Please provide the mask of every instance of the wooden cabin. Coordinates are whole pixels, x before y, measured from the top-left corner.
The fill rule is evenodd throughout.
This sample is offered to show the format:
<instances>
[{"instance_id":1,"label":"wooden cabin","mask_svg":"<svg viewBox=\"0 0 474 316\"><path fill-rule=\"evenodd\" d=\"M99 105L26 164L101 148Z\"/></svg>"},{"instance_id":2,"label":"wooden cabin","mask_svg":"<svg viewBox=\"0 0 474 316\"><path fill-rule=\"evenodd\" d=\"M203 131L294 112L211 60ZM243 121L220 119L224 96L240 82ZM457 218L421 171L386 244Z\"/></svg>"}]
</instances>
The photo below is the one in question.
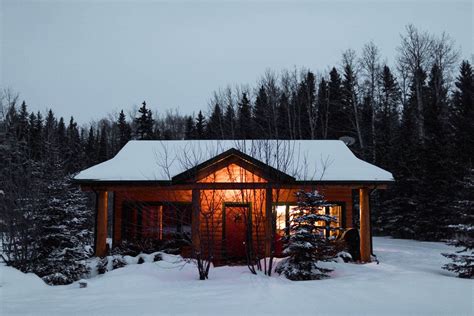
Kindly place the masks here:
<instances>
[{"instance_id":1,"label":"wooden cabin","mask_svg":"<svg viewBox=\"0 0 474 316\"><path fill-rule=\"evenodd\" d=\"M211 253L214 261L234 260L238 261L244 258L249 247L260 256L279 255L282 247L280 237L287 233L292 208L296 203L295 192L299 190L319 190L333 206L320 210L338 218L337 226L342 231L351 228L358 228L360 233L360 253L362 262L369 262L371 257L371 231L369 198L371 190L384 188L394 180L391 173L357 158L342 141L334 140L198 140L158 141L129 141L114 158L80 172L75 178L83 190L95 191L97 197L95 243L96 256L105 256L108 250L106 239L112 237L112 248L126 241L151 240L164 243L178 237L189 242L189 246L182 246L183 254Z\"/></svg>"}]
</instances>

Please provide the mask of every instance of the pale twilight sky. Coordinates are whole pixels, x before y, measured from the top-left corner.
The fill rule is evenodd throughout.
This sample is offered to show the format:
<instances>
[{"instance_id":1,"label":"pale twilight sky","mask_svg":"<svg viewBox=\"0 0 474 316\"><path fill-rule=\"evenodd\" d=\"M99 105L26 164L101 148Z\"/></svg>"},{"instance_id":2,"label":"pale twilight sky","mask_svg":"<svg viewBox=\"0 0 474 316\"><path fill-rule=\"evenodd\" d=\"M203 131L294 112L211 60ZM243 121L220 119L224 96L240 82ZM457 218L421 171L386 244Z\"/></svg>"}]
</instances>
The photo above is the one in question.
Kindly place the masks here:
<instances>
[{"instance_id":1,"label":"pale twilight sky","mask_svg":"<svg viewBox=\"0 0 474 316\"><path fill-rule=\"evenodd\" d=\"M44 110L50 107L59 115L67 117L73 115L81 124L124 108L128 109L144 100L154 109L162 113L167 109L178 108L181 113L189 114L200 109L206 109L213 91L228 84L254 84L267 68L278 70L304 66L316 71L324 71L330 66L339 64L341 52L350 47L359 52L365 42L372 40L380 47L382 55L392 64L400 36L406 24L413 23L419 28L438 35L444 30L455 39L463 58L470 59L473 52L473 6L471 1L406 1L326 1L300 2L243 1L195 2L179 1L171 2L149 1L77 1L73 0L45 1L0 0L0 88L10 88L20 93L32 110Z\"/></svg>"}]
</instances>

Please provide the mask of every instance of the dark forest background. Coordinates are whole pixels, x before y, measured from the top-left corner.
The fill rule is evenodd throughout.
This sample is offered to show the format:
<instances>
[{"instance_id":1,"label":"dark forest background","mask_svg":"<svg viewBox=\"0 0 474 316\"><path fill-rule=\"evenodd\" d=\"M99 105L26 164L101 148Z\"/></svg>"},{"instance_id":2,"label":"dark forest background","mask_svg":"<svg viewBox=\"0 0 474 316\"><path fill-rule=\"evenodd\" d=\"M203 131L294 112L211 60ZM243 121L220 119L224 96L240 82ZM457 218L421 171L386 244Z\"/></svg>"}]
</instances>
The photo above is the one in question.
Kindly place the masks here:
<instances>
[{"instance_id":1,"label":"dark forest background","mask_svg":"<svg viewBox=\"0 0 474 316\"><path fill-rule=\"evenodd\" d=\"M350 136L356 141L349 147L358 157L392 172L396 181L386 192L376 191L371 196L374 233L423 240L440 240L450 237L448 226L461 223L472 224L472 204L474 141L473 75L471 62L461 60L453 40L447 34L433 35L409 25L401 36L401 40L393 66L384 60L375 44L367 43L359 54L350 49L343 53L340 64L320 72L304 69L285 70L278 72L267 70L254 86L245 85L225 88L214 93L207 108L189 116L171 110L158 116L157 106L144 102L138 107L128 107L120 112L82 126L72 118L56 117L53 110L43 113L29 111L27 102L12 90L3 90L1 97L3 116L0 128L0 196L3 228L16 230L10 234L25 234L41 225L50 229L47 244L67 243L74 236L90 237L87 232L91 218L74 222L74 208L84 212L94 202L70 182L70 177L78 171L111 158L131 139L254 139L267 138L290 139L337 139L343 136ZM60 219L59 209L71 209L70 219L62 224L57 220L51 225L51 218ZM72 262L83 255L70 244ZM37 249L36 257L51 256L43 250ZM31 256L25 249L25 267ZM69 233L64 233L64 225L70 225Z\"/></svg>"}]
</instances>

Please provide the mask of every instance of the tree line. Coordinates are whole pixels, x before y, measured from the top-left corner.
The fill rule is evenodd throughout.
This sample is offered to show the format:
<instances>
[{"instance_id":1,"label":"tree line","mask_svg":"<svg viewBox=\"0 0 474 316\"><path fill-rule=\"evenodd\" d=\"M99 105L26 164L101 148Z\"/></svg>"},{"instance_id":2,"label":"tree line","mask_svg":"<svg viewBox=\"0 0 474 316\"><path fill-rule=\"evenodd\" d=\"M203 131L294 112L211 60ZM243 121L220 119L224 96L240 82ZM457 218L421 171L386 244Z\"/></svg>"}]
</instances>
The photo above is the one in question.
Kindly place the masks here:
<instances>
[{"instance_id":1,"label":"tree line","mask_svg":"<svg viewBox=\"0 0 474 316\"><path fill-rule=\"evenodd\" d=\"M438 240L449 237L452 232L446 227L462 222L472 225L472 216L468 216L473 201L467 207L452 207L461 201L469 200L469 180L473 170L474 144L473 74L471 62L460 60L453 40L446 34L435 36L408 24L401 38L394 67L384 61L378 47L372 42L365 45L359 55L351 48L342 54L340 64L325 72L317 72L307 69L275 71L267 70L254 86L245 85L218 90L213 94L207 110L189 116L170 111L159 117L144 100L138 111L121 112L113 118L105 118L80 127L74 119L57 118L51 109L46 114L29 112L25 100L20 104L18 95L8 90L3 91L1 101L6 116L0 127L2 167L0 173L4 210L26 203L28 197L54 181L111 158L131 139L145 140L162 139L338 139L344 136L351 141L350 148L359 157L392 172L397 182L384 192L375 191L372 195L374 233L426 240Z\"/></svg>"}]
</instances>

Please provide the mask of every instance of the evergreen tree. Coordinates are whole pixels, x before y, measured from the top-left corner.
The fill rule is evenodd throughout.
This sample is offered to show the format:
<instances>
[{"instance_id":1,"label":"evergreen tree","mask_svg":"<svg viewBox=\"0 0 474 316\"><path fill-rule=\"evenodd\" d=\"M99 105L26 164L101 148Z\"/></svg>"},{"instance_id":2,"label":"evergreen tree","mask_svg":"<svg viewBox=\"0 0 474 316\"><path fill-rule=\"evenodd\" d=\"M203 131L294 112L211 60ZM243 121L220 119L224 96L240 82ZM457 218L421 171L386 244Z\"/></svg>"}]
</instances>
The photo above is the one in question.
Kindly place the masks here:
<instances>
[{"instance_id":1,"label":"evergreen tree","mask_svg":"<svg viewBox=\"0 0 474 316\"><path fill-rule=\"evenodd\" d=\"M253 135L252 129L251 114L251 105L246 93L243 93L241 99L239 103L238 120L238 137L241 139L251 139Z\"/></svg>"},{"instance_id":2,"label":"evergreen tree","mask_svg":"<svg viewBox=\"0 0 474 316\"><path fill-rule=\"evenodd\" d=\"M220 103L216 103L206 126L206 134L208 139L223 139L224 134L223 131L223 116L221 108L219 104Z\"/></svg>"},{"instance_id":3,"label":"evergreen tree","mask_svg":"<svg viewBox=\"0 0 474 316\"><path fill-rule=\"evenodd\" d=\"M201 111L200 110L196 119L195 132L195 139L204 139L205 137L205 132L206 124L205 119Z\"/></svg>"},{"instance_id":4,"label":"evergreen tree","mask_svg":"<svg viewBox=\"0 0 474 316\"><path fill-rule=\"evenodd\" d=\"M226 107L225 113L224 116L224 138L227 139L235 139L236 133L235 128L236 130L236 116L235 111L233 106L230 102Z\"/></svg>"},{"instance_id":5,"label":"evergreen tree","mask_svg":"<svg viewBox=\"0 0 474 316\"><path fill-rule=\"evenodd\" d=\"M394 150L397 132L399 128L399 115L400 93L398 85L388 66L384 66L381 74L380 83L381 91L379 107L375 117L376 141L377 144L375 157L376 157L375 163L383 168L391 170L393 165L393 158L395 154Z\"/></svg>"},{"instance_id":6,"label":"evergreen tree","mask_svg":"<svg viewBox=\"0 0 474 316\"><path fill-rule=\"evenodd\" d=\"M60 117L56 129L56 144L59 149L62 150L66 147L67 143L66 132L66 128L63 117Z\"/></svg>"},{"instance_id":7,"label":"evergreen tree","mask_svg":"<svg viewBox=\"0 0 474 316\"><path fill-rule=\"evenodd\" d=\"M97 148L98 146L96 142L96 138L94 134L94 127L90 126L86 143L84 151L85 151L85 155L87 158L87 166L91 166L97 163L98 159L97 155L98 151Z\"/></svg>"},{"instance_id":8,"label":"evergreen tree","mask_svg":"<svg viewBox=\"0 0 474 316\"><path fill-rule=\"evenodd\" d=\"M309 71L307 71L304 77L299 86L297 98L298 101L296 111L297 128L298 134L300 139L314 139L316 135L317 112L316 109L316 98L315 77L313 73Z\"/></svg>"},{"instance_id":9,"label":"evergreen tree","mask_svg":"<svg viewBox=\"0 0 474 316\"><path fill-rule=\"evenodd\" d=\"M107 160L108 158L108 151L107 132L107 127L105 123L103 123L100 132L100 137L98 143L98 161L99 163Z\"/></svg>"},{"instance_id":10,"label":"evergreen tree","mask_svg":"<svg viewBox=\"0 0 474 316\"><path fill-rule=\"evenodd\" d=\"M453 233L452 239L448 240L448 244L457 247L461 247L462 249L450 254L444 252L443 255L453 261L443 266L444 269L457 273L460 278L474 278L474 198L474 169L472 169L464 178L462 182L462 186L459 191L458 189L457 200L451 205L453 213L455 213L457 217L457 224L453 224L448 226L449 231Z\"/></svg>"},{"instance_id":11,"label":"evergreen tree","mask_svg":"<svg viewBox=\"0 0 474 316\"><path fill-rule=\"evenodd\" d=\"M346 62L344 66L344 78L342 82L342 111L340 118L340 128L341 136L351 136L358 140L357 144L361 153L362 153L365 145L363 141L361 128L361 115L359 107L357 92L357 79L354 67L350 62Z\"/></svg>"},{"instance_id":12,"label":"evergreen tree","mask_svg":"<svg viewBox=\"0 0 474 316\"><path fill-rule=\"evenodd\" d=\"M75 185L71 184L71 177L63 178L59 177L50 182L45 193L47 198L43 207L36 218L38 232L35 244L38 254L34 261L32 271L41 277L47 284L69 284L85 276L90 271L84 260L92 255L90 246L93 241L92 227L93 223L93 211L87 207L87 198Z\"/></svg>"},{"instance_id":13,"label":"evergreen tree","mask_svg":"<svg viewBox=\"0 0 474 316\"><path fill-rule=\"evenodd\" d=\"M328 105L327 111L328 121L328 125L327 139L336 139L342 136L346 135L345 131L347 127L347 116L343 109L342 100L342 80L337 70L333 67L329 74L330 78L328 85Z\"/></svg>"},{"instance_id":14,"label":"evergreen tree","mask_svg":"<svg viewBox=\"0 0 474 316\"><path fill-rule=\"evenodd\" d=\"M138 117L135 119L136 131L135 133L138 140L150 140L155 138L154 127L154 121L151 110L147 109L145 100L142 105L138 111Z\"/></svg>"},{"instance_id":15,"label":"evergreen tree","mask_svg":"<svg viewBox=\"0 0 474 316\"><path fill-rule=\"evenodd\" d=\"M317 132L317 136L322 139L327 139L328 135L329 119L329 106L328 85L323 77L318 86L317 106L317 110L318 114L317 115L318 119Z\"/></svg>"},{"instance_id":16,"label":"evergreen tree","mask_svg":"<svg viewBox=\"0 0 474 316\"><path fill-rule=\"evenodd\" d=\"M28 120L29 114L27 110L27 106L24 100L21 105L19 114L18 114L17 135L18 141L21 141L26 142L28 138L29 123Z\"/></svg>"},{"instance_id":17,"label":"evergreen tree","mask_svg":"<svg viewBox=\"0 0 474 316\"><path fill-rule=\"evenodd\" d=\"M280 97L280 98L277 110L277 130L276 134L277 134L279 139L289 139L290 137L289 124L289 116L288 118L289 110L289 102L288 97L286 93L282 93Z\"/></svg>"},{"instance_id":18,"label":"evergreen tree","mask_svg":"<svg viewBox=\"0 0 474 316\"><path fill-rule=\"evenodd\" d=\"M454 155L455 159L458 163L458 175L462 175L474 165L473 159L474 155L474 84L474 76L472 67L468 61L463 61L460 67L460 73L455 83L456 88L453 99L451 120L454 131L453 139L454 149Z\"/></svg>"},{"instance_id":19,"label":"evergreen tree","mask_svg":"<svg viewBox=\"0 0 474 316\"><path fill-rule=\"evenodd\" d=\"M253 116L254 126L256 130L256 138L261 138L266 139L270 137L271 133L270 117L270 113L268 99L265 89L263 85L261 85L258 92L255 102L255 105L253 109Z\"/></svg>"},{"instance_id":20,"label":"evergreen tree","mask_svg":"<svg viewBox=\"0 0 474 316\"><path fill-rule=\"evenodd\" d=\"M328 277L328 273L332 270L316 266L318 261L332 261L336 254L336 248L333 240L326 237L325 230L336 230L329 225L338 221L335 217L325 214L325 208L331 206L318 191L312 192L298 191L296 194L298 199L297 206L293 208L290 220L290 231L288 236L284 237L285 247L283 253L289 257L277 264L276 273L283 274L290 280L313 280Z\"/></svg>"},{"instance_id":21,"label":"evergreen tree","mask_svg":"<svg viewBox=\"0 0 474 316\"><path fill-rule=\"evenodd\" d=\"M43 121L41 113L37 111L37 114L31 113L30 118L30 122L29 139L31 155L32 159L38 161L42 160L43 150L43 142L44 144L43 135Z\"/></svg>"},{"instance_id":22,"label":"evergreen tree","mask_svg":"<svg viewBox=\"0 0 474 316\"><path fill-rule=\"evenodd\" d=\"M77 172L81 170L83 158L82 156L81 141L77 124L71 116L66 132L67 140L67 148L65 148L65 156L64 158L65 162L64 166L67 174Z\"/></svg>"},{"instance_id":23,"label":"evergreen tree","mask_svg":"<svg viewBox=\"0 0 474 316\"><path fill-rule=\"evenodd\" d=\"M193 139L196 133L195 128L194 120L193 120L192 116L188 116L186 119L185 132L185 139Z\"/></svg>"},{"instance_id":24,"label":"evergreen tree","mask_svg":"<svg viewBox=\"0 0 474 316\"><path fill-rule=\"evenodd\" d=\"M117 124L118 130L118 139L119 151L131 138L131 128L130 124L126 121L126 118L124 113L122 109L121 111L116 124Z\"/></svg>"}]
</instances>

